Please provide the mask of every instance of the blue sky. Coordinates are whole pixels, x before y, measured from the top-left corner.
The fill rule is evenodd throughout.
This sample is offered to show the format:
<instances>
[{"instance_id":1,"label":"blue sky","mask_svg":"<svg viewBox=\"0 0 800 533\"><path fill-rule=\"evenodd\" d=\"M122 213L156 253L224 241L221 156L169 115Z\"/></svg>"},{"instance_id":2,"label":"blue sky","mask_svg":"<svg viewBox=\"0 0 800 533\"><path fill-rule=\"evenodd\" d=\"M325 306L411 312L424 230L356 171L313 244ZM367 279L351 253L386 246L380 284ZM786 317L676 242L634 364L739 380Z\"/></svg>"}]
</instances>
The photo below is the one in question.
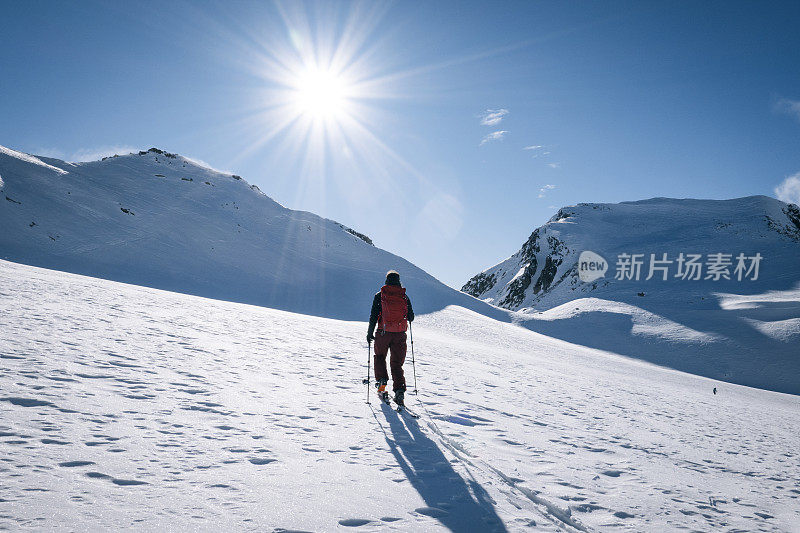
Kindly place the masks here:
<instances>
[{"instance_id":1,"label":"blue sky","mask_svg":"<svg viewBox=\"0 0 800 533\"><path fill-rule=\"evenodd\" d=\"M239 174L288 207L316 212L367 233L379 246L405 257L450 285L460 287L470 276L508 257L561 206L582 202L613 202L658 196L716 198L764 194L798 201L800 187L800 2L582 2L208 3L39 2L5 2L0 29L0 144L28 152L75 160L154 146L204 161L215 168ZM310 63L335 77L339 110L313 117L296 109L296 74Z\"/></svg>"}]
</instances>

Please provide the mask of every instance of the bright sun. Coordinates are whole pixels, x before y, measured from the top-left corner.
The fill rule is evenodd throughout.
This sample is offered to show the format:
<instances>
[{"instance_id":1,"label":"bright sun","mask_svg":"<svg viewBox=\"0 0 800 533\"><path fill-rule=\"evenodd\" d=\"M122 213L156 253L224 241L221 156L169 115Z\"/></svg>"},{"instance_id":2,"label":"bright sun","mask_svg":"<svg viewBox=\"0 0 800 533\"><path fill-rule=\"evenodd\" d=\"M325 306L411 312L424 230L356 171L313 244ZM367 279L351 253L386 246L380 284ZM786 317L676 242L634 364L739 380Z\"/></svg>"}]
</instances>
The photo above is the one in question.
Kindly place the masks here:
<instances>
[{"instance_id":1,"label":"bright sun","mask_svg":"<svg viewBox=\"0 0 800 533\"><path fill-rule=\"evenodd\" d=\"M345 77L330 70L314 66L305 68L297 77L292 86L292 99L298 113L312 120L325 120L336 119L347 113L348 102L350 87Z\"/></svg>"},{"instance_id":2,"label":"bright sun","mask_svg":"<svg viewBox=\"0 0 800 533\"><path fill-rule=\"evenodd\" d=\"M386 114L376 103L385 99L403 97L401 81L412 74L388 71L384 62L379 60L384 49L384 41L373 34L386 8L377 3L329 4L321 3L312 8L299 2L288 2L280 8L282 26L264 32L266 38L253 53L247 48L243 63L265 82L255 93L254 106L241 121L245 124L254 124L253 140L246 153L272 142L281 158L293 157L302 158L302 172L315 178L329 173L333 163L355 165L383 168L387 166L383 158L400 159L376 135L373 129L382 124ZM323 24L319 21L330 19L335 22ZM331 10L337 15L331 19Z\"/></svg>"}]
</instances>

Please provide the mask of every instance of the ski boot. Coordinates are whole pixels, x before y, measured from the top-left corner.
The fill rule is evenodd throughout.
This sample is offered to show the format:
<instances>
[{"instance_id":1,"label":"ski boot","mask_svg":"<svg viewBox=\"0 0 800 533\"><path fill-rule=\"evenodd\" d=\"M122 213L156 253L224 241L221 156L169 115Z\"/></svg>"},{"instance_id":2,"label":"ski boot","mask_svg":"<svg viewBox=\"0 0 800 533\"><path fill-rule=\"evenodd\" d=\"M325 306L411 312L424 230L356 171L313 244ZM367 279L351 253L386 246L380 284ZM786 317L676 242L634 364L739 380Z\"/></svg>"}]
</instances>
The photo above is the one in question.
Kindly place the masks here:
<instances>
[{"instance_id":1,"label":"ski boot","mask_svg":"<svg viewBox=\"0 0 800 533\"><path fill-rule=\"evenodd\" d=\"M388 405L390 403L388 390L386 392L387 382L389 380L376 380L375 386L378 390L377 395L382 401Z\"/></svg>"},{"instance_id":2,"label":"ski boot","mask_svg":"<svg viewBox=\"0 0 800 533\"><path fill-rule=\"evenodd\" d=\"M395 397L394 399L396 404L400 407L404 407L404 392L406 392L402 390L399 390L395 391Z\"/></svg>"}]
</instances>

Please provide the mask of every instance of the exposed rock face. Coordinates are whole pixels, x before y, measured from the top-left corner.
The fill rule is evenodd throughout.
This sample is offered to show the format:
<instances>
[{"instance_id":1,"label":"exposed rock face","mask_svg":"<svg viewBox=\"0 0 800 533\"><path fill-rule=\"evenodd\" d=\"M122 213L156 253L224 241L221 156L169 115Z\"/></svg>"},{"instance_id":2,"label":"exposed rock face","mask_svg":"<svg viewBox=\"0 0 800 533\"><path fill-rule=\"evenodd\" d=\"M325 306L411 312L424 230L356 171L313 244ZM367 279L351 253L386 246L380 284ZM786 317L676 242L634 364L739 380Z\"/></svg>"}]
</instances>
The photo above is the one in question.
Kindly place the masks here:
<instances>
[{"instance_id":1,"label":"exposed rock face","mask_svg":"<svg viewBox=\"0 0 800 533\"><path fill-rule=\"evenodd\" d=\"M373 240L366 235L346 226L336 223L348 233L352 235L370 245L374 246Z\"/></svg>"},{"instance_id":2,"label":"exposed rock face","mask_svg":"<svg viewBox=\"0 0 800 533\"><path fill-rule=\"evenodd\" d=\"M535 255L524 267L521 275L513 279L507 287L506 293L500 304L501 307L513 309L519 305L525 297L525 293L530 285L531 281L537 270L538 265Z\"/></svg>"},{"instance_id":3,"label":"exposed rock face","mask_svg":"<svg viewBox=\"0 0 800 533\"><path fill-rule=\"evenodd\" d=\"M496 282L496 274L489 274L481 273L474 277L465 284L461 290L466 293L477 297L485 292L494 286Z\"/></svg>"},{"instance_id":4,"label":"exposed rock face","mask_svg":"<svg viewBox=\"0 0 800 533\"><path fill-rule=\"evenodd\" d=\"M793 204L788 204L784 210L784 212L792 223L793 223L798 233L798 236L800 236L800 209L797 205Z\"/></svg>"},{"instance_id":5,"label":"exposed rock face","mask_svg":"<svg viewBox=\"0 0 800 533\"><path fill-rule=\"evenodd\" d=\"M523 245L519 252L503 264L513 260L512 265L519 267L516 273L505 285L499 297L498 306L514 310L519 308L530 293L536 295L548 291L555 280L560 266L570 249L557 236L548 234L548 228L544 226L535 230ZM495 268L472 277L463 287L462 291L480 298L498 286L498 282L508 278L509 270L502 269L498 270ZM569 213L562 208L552 220L560 220L570 217Z\"/></svg>"},{"instance_id":6,"label":"exposed rock face","mask_svg":"<svg viewBox=\"0 0 800 533\"><path fill-rule=\"evenodd\" d=\"M782 209L782 213L786 216L785 220L775 217L765 214L764 218L769 228L796 241L800 241L800 208L794 204L788 204Z\"/></svg>"},{"instance_id":7,"label":"exposed rock face","mask_svg":"<svg viewBox=\"0 0 800 533\"><path fill-rule=\"evenodd\" d=\"M757 196L731 200L655 199L615 204L584 203L562 208L544 225L534 230L518 252L506 260L470 279L460 290L473 296L509 310L544 309L581 297L599 289L622 292L634 296L642 291L651 254L660 259L665 252L673 261L680 253L711 254L762 254L774 270L768 272L791 271L784 279L792 278L800 267L792 265L792 254L800 255L800 208L768 197ZM608 262L608 272L598 279L584 284L578 276L577 260L582 251L594 251ZM628 283L615 279L614 266L619 254L641 254L644 262L641 277ZM674 272L660 285L647 285L648 291L668 288L710 293L724 287L702 283L675 285ZM724 288L734 291L742 287L730 285Z\"/></svg>"}]
</instances>

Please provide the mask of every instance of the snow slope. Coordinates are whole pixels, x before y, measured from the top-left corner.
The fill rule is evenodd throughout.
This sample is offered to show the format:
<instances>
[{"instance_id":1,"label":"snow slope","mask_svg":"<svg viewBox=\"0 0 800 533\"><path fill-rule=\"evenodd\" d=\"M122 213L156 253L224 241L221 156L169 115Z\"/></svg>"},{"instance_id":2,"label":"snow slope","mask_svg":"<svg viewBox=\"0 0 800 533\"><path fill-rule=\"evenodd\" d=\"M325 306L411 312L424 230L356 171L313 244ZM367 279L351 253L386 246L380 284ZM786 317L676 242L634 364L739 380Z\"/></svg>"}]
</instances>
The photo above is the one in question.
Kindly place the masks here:
<instances>
[{"instance_id":1,"label":"snow slope","mask_svg":"<svg viewBox=\"0 0 800 533\"><path fill-rule=\"evenodd\" d=\"M420 395L408 402L422 416L418 422L375 404L364 404L365 323L334 320L156 290L0 261L0 529L115 530L125 528L171 531L197 530L430 531L653 531L696 530L799 531L800 474L796 430L800 423L800 397L720 383L561 341L454 306L419 318L413 327ZM726 306L754 305L747 299L730 298Z\"/></svg>"},{"instance_id":2,"label":"snow slope","mask_svg":"<svg viewBox=\"0 0 800 533\"><path fill-rule=\"evenodd\" d=\"M205 168L183 157L156 149L87 163L70 163L0 148L0 258L23 263L168 290L327 317L351 320L366 318L372 296L389 268L399 269L420 315L455 304L508 322L510 313L450 288L403 259L371 245L368 238L333 221L284 208L238 177ZM787 205L764 196L723 202L660 199L622 204L588 204L562 209L552 221L535 232L520 252L466 287L475 295L511 309L523 309L513 319L531 329L562 339L725 381L800 394L800 333L800 298L789 298L777 304L766 301L743 308L722 309L720 294L747 296L792 290L792 283L800 281L800 243ZM573 267L579 251L590 248L610 260L617 251L652 253L687 251L763 253L764 257L760 280L743 282L670 281L618 282L608 276L591 285L578 282ZM489 279L498 279L491 288L477 287ZM533 305L547 313L525 313ZM550 272L554 280L545 284L545 273ZM506 298L522 298L512 306Z\"/></svg>"},{"instance_id":3,"label":"snow slope","mask_svg":"<svg viewBox=\"0 0 800 533\"><path fill-rule=\"evenodd\" d=\"M358 320L368 315L371 299L389 269L399 269L404 283L417 287L413 303L419 312L434 311L451 304L466 306L497 317L504 313L450 288L407 261L373 246L367 236L314 214L286 209L237 176L217 172L180 156L157 149L85 163L73 163L28 155L0 146L0 258L33 265L146 286L322 316Z\"/></svg>"},{"instance_id":4,"label":"snow slope","mask_svg":"<svg viewBox=\"0 0 800 533\"><path fill-rule=\"evenodd\" d=\"M548 223L534 231L521 250L508 259L472 278L461 290L499 306L520 311L515 320L533 330L571 342L597 348L729 382L800 394L800 211L796 206L766 197L760 196L721 201L661 198L616 204L581 204L561 209ZM592 251L605 259L609 271L591 283L582 281L576 268L581 252ZM699 280L677 277L679 254L702 254L703 269ZM619 254L643 254L639 279L616 279ZM709 254L731 254L730 279L707 279ZM735 275L736 257L741 253L747 257L762 256L758 277ZM658 269L648 281L651 256L669 261L666 281ZM749 298L749 306L729 306L728 300Z\"/></svg>"}]
</instances>

